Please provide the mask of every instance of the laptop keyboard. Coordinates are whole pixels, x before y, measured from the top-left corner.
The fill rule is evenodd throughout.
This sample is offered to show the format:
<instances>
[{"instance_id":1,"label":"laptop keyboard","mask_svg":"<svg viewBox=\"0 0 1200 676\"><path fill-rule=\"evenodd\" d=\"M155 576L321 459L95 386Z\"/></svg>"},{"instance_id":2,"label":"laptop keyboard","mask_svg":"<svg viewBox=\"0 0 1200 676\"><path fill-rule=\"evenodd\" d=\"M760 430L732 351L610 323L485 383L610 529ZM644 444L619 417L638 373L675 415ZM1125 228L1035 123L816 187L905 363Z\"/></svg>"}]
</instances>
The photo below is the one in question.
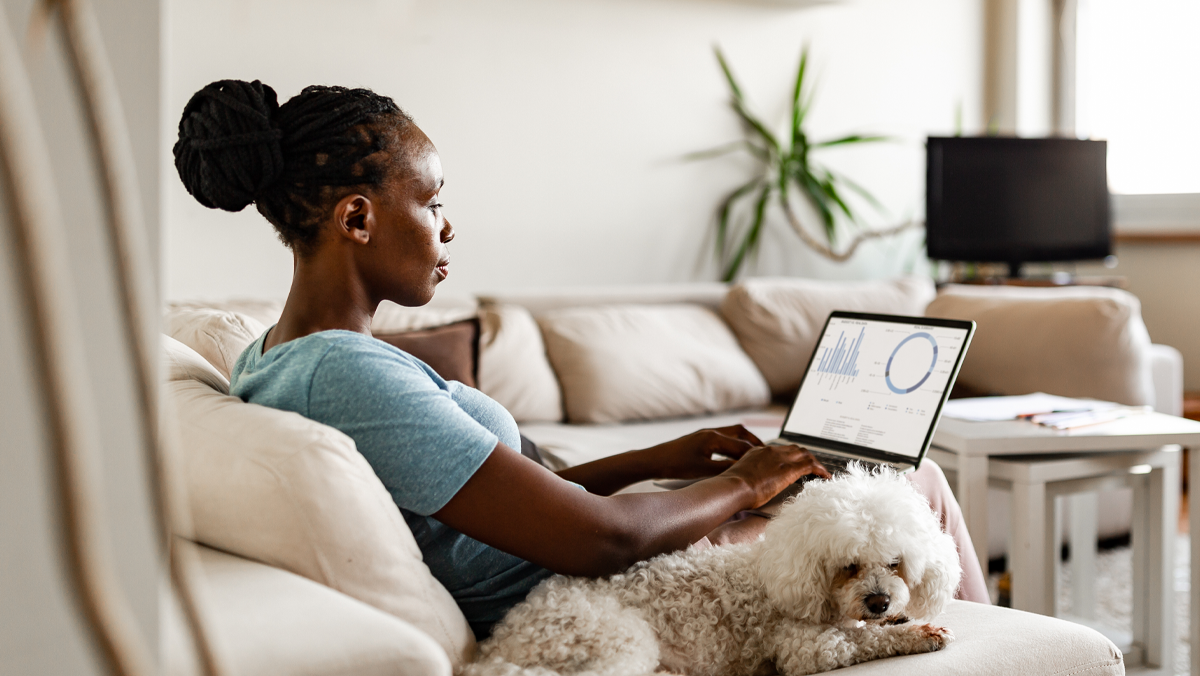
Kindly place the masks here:
<instances>
[{"instance_id":1,"label":"laptop keyboard","mask_svg":"<svg viewBox=\"0 0 1200 676\"><path fill-rule=\"evenodd\" d=\"M810 452L830 473L835 475L845 473L848 463L854 461L861 463L864 468L869 471L873 471L881 466L882 464L859 458L847 458L843 456L827 453L817 450L810 449Z\"/></svg>"}]
</instances>

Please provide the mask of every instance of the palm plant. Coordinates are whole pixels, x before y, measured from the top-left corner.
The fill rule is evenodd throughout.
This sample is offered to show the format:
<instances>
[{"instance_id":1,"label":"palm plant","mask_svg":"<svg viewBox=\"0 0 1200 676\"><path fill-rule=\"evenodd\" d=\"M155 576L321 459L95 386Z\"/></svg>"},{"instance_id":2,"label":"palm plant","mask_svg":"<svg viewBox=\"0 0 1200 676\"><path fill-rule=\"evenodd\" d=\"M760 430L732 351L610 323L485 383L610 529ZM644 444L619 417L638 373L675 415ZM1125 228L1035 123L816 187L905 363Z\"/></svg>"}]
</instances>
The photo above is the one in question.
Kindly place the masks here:
<instances>
[{"instance_id":1,"label":"palm plant","mask_svg":"<svg viewBox=\"0 0 1200 676\"><path fill-rule=\"evenodd\" d=\"M879 203L864 187L812 161L813 151L830 147L884 141L886 137L856 134L819 142L810 141L805 122L813 104L813 93L805 80L808 61L808 47L803 48L792 93L790 134L781 139L750 111L740 87L719 47L713 49L731 91L730 105L745 127L747 138L715 149L694 154L692 158L712 157L738 151L748 152L761 166L756 176L727 194L719 203L716 222L716 248L718 258L724 268L723 281L732 281L748 258L757 252L769 205L774 197L795 233L807 246L833 261L848 260L864 240L893 234L909 227L910 223L882 230L860 230L846 248L840 252L833 249L837 233L837 214L841 212L851 226L861 227L856 214L844 197L848 189L879 209ZM826 242L822 242L803 227L791 204L790 191L796 188L819 215ZM732 215L737 204L748 198L753 198L748 224L731 227Z\"/></svg>"}]
</instances>

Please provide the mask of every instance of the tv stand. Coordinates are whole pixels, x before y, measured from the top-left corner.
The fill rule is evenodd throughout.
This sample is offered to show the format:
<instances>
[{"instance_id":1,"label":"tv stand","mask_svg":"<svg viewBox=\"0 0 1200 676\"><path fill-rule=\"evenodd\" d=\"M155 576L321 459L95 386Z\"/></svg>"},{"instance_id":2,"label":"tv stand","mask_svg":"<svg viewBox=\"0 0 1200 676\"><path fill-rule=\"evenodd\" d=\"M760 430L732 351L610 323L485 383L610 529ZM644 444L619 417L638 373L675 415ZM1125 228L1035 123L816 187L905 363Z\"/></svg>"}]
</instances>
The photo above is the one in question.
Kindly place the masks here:
<instances>
[{"instance_id":1,"label":"tv stand","mask_svg":"<svg viewBox=\"0 0 1200 676\"><path fill-rule=\"evenodd\" d=\"M975 277L956 280L951 280L945 283L1002 286L1039 287L1094 286L1099 286L1123 289L1128 289L1128 284L1126 278L1122 276L1095 276L1057 275L1056 276L1023 278L998 276L992 277Z\"/></svg>"}]
</instances>

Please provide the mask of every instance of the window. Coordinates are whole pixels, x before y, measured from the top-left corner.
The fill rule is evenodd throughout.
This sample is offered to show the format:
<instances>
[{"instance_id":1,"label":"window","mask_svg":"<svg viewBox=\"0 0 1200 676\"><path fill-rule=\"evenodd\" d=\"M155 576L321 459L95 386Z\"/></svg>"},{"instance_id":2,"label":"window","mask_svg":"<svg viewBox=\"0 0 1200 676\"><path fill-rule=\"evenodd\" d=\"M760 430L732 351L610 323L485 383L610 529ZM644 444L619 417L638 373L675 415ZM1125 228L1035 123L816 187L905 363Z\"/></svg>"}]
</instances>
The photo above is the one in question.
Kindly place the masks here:
<instances>
[{"instance_id":1,"label":"window","mask_svg":"<svg viewBox=\"0 0 1200 676\"><path fill-rule=\"evenodd\" d=\"M1118 226L1200 229L1200 123L1200 19L1200 2L1193 0L1078 0L1075 104L1077 133L1083 137L1108 139L1109 181L1115 196Z\"/></svg>"}]
</instances>

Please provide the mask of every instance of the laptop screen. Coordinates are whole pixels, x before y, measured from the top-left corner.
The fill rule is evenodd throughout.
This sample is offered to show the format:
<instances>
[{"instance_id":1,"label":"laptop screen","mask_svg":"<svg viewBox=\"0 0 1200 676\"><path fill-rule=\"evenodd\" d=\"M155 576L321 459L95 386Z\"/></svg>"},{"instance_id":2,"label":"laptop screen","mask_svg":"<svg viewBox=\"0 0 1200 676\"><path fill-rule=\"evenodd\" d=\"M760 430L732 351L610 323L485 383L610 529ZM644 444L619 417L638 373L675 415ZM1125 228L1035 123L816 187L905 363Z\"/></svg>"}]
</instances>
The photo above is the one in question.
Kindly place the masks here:
<instances>
[{"instance_id":1,"label":"laptop screen","mask_svg":"<svg viewBox=\"0 0 1200 676\"><path fill-rule=\"evenodd\" d=\"M922 453L944 400L944 393L956 368L971 329L923 324L919 318L900 318L898 322L835 316L830 317L782 431L868 448L916 459Z\"/></svg>"}]
</instances>

